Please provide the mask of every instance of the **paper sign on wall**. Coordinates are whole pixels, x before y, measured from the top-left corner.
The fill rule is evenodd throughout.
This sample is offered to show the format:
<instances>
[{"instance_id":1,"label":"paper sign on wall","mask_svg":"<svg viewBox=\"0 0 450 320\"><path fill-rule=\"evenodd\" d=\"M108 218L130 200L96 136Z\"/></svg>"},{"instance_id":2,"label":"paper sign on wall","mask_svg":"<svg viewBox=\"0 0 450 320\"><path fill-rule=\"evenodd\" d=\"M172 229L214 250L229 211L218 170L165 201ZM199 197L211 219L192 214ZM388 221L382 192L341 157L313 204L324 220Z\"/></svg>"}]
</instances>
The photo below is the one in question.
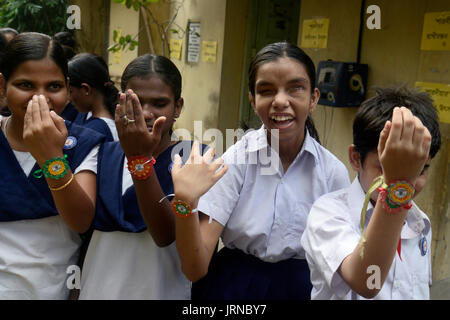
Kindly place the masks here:
<instances>
[{"instance_id":1,"label":"paper sign on wall","mask_svg":"<svg viewBox=\"0 0 450 320\"><path fill-rule=\"evenodd\" d=\"M181 60L182 42L182 40L180 39L170 39L169 45L170 49L170 58Z\"/></svg>"},{"instance_id":2,"label":"paper sign on wall","mask_svg":"<svg viewBox=\"0 0 450 320\"><path fill-rule=\"evenodd\" d=\"M327 44L329 24L329 18L323 18L321 19L305 19L303 22L301 47L306 48L327 48Z\"/></svg>"},{"instance_id":3,"label":"paper sign on wall","mask_svg":"<svg viewBox=\"0 0 450 320\"><path fill-rule=\"evenodd\" d=\"M216 62L217 48L217 41L202 41L202 60L205 62L210 62L214 63Z\"/></svg>"},{"instance_id":4,"label":"paper sign on wall","mask_svg":"<svg viewBox=\"0 0 450 320\"><path fill-rule=\"evenodd\" d=\"M424 17L423 33L422 34L421 50L437 50L441 51L446 50L450 50L450 11L445 12L436 12L426 13Z\"/></svg>"},{"instance_id":5,"label":"paper sign on wall","mask_svg":"<svg viewBox=\"0 0 450 320\"><path fill-rule=\"evenodd\" d=\"M186 58L188 63L194 64L198 63L200 50L200 22L189 22L188 25L187 51L187 56Z\"/></svg>"},{"instance_id":6,"label":"paper sign on wall","mask_svg":"<svg viewBox=\"0 0 450 320\"><path fill-rule=\"evenodd\" d=\"M414 86L421 88L421 90L427 92L431 97L438 112L439 117L439 121L443 123L450 123L450 84L435 83L421 82L416 82Z\"/></svg>"}]
</instances>

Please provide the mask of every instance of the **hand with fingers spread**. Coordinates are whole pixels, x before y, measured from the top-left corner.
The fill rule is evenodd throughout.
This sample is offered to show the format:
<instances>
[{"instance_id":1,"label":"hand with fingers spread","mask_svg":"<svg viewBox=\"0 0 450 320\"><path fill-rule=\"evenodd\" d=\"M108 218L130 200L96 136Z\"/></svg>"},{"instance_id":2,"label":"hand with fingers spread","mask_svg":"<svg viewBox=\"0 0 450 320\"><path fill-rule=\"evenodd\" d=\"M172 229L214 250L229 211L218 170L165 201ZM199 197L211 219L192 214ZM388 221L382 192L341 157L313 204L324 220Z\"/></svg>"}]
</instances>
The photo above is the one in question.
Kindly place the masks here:
<instances>
[{"instance_id":1,"label":"hand with fingers spread","mask_svg":"<svg viewBox=\"0 0 450 320\"><path fill-rule=\"evenodd\" d=\"M214 160L214 154L215 152L213 148L209 149L202 157L200 153L198 141L194 141L189 159L182 167L181 159L179 155L175 155L172 171L172 177L174 185L175 195L175 199L186 201L192 208L196 208L199 198L211 188L227 171L227 165L223 165L223 158L218 158Z\"/></svg>"},{"instance_id":2,"label":"hand with fingers spread","mask_svg":"<svg viewBox=\"0 0 450 320\"><path fill-rule=\"evenodd\" d=\"M23 139L28 151L33 155L37 162L41 165L47 160L51 158L61 156L64 144L68 134L67 128L65 124L64 119L57 115L53 110L51 111L44 95L35 96L29 101L24 119Z\"/></svg>"},{"instance_id":3,"label":"hand with fingers spread","mask_svg":"<svg viewBox=\"0 0 450 320\"><path fill-rule=\"evenodd\" d=\"M431 136L428 130L422 123L419 118L415 117L410 110L404 107L396 107L393 111L392 121L387 121L383 130L380 134L378 149L378 154L383 170L385 181L389 183L396 180L404 180L408 181L414 185L422 170L429 156L429 152L431 143Z\"/></svg>"},{"instance_id":4,"label":"hand with fingers spread","mask_svg":"<svg viewBox=\"0 0 450 320\"><path fill-rule=\"evenodd\" d=\"M116 126L121 146L127 158L134 156L147 156L152 157L153 153L160 143L162 134L162 127L167 118L163 117L156 119L150 132L146 124L138 96L131 90L127 90L126 94L121 92L119 99L119 103L116 108L115 118Z\"/></svg>"}]
</instances>

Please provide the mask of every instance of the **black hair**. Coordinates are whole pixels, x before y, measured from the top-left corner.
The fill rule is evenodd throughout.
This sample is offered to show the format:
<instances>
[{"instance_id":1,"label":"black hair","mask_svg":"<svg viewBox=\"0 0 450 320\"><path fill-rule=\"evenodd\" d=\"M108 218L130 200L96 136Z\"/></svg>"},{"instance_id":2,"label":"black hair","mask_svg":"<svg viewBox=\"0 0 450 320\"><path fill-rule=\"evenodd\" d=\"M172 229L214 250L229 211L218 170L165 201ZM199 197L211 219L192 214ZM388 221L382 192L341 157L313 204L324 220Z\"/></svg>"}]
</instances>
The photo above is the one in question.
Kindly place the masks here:
<instances>
[{"instance_id":1,"label":"black hair","mask_svg":"<svg viewBox=\"0 0 450 320\"><path fill-rule=\"evenodd\" d=\"M71 33L69 32L63 31L65 32L59 32L54 35L55 40L56 40L62 45L67 46L73 49L74 51L76 48L76 43L75 39Z\"/></svg>"},{"instance_id":2,"label":"black hair","mask_svg":"<svg viewBox=\"0 0 450 320\"><path fill-rule=\"evenodd\" d=\"M118 94L118 89L115 87L113 82L110 78L108 66L104 60L104 59L97 55L90 53L82 53L77 55L71 60L68 62L70 83L71 86L80 87L83 82L98 90L103 96L104 103L110 114L114 117Z\"/></svg>"},{"instance_id":3,"label":"black hair","mask_svg":"<svg viewBox=\"0 0 450 320\"><path fill-rule=\"evenodd\" d=\"M20 33L18 31L14 29L9 27L4 27L6 28L0 28L0 33L4 35L7 34L14 34L12 35L16 36Z\"/></svg>"},{"instance_id":4,"label":"black hair","mask_svg":"<svg viewBox=\"0 0 450 320\"><path fill-rule=\"evenodd\" d=\"M2 59L0 61L0 69L6 82L20 64L29 60L40 60L48 57L58 66L63 74L64 78L67 78L68 73L67 60L59 43L55 40L44 34L33 32L25 32L18 35L8 43Z\"/></svg>"},{"instance_id":5,"label":"black hair","mask_svg":"<svg viewBox=\"0 0 450 320\"><path fill-rule=\"evenodd\" d=\"M310 81L311 90L311 94L314 93L316 76L315 65L309 56L301 49L297 46L287 42L278 42L276 43L272 43L262 48L254 57L250 64L248 72L248 79L249 91L253 97L255 94L255 87L256 75L259 68L262 65L269 62L275 61L280 58L287 57L295 60L302 64L305 68ZM308 115L305 125L309 133L314 139L320 143L319 135L314 125L312 118Z\"/></svg>"},{"instance_id":6,"label":"black hair","mask_svg":"<svg viewBox=\"0 0 450 320\"><path fill-rule=\"evenodd\" d=\"M162 79L168 86L170 86L173 92L175 103L181 98L182 78L178 69L172 61L165 57L153 54L146 54L136 58L131 62L127 66L123 73L121 80L121 88L124 93L125 91L129 80L136 77L141 78L150 77L148 76L156 75Z\"/></svg>"},{"instance_id":7,"label":"black hair","mask_svg":"<svg viewBox=\"0 0 450 320\"><path fill-rule=\"evenodd\" d=\"M1 61L3 53L4 53L8 44L8 40L7 39L1 32L0 35L0 61ZM1 69L0 71L1 73Z\"/></svg>"},{"instance_id":8,"label":"black hair","mask_svg":"<svg viewBox=\"0 0 450 320\"><path fill-rule=\"evenodd\" d=\"M363 102L356 114L353 124L353 142L356 151L360 153L361 165L363 165L367 154L377 150L379 140L379 136L385 125L386 121L391 120L394 108L403 106L411 110L412 114L420 119L423 124L429 131L432 138L430 150L430 155L432 159L440 149L441 139L437 111L433 105L433 101L427 93L418 91L404 87L395 87L393 88L377 88L375 96Z\"/></svg>"}]
</instances>

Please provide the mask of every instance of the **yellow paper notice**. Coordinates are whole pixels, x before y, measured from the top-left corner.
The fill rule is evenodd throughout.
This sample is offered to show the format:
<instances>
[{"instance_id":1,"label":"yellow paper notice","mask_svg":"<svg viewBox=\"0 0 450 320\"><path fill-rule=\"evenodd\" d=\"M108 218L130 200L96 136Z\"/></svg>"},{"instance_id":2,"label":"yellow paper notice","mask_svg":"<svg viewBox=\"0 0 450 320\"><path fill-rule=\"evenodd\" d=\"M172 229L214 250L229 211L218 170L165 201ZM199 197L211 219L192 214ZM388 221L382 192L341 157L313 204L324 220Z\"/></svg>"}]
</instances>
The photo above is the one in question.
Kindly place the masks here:
<instances>
[{"instance_id":1,"label":"yellow paper notice","mask_svg":"<svg viewBox=\"0 0 450 320\"><path fill-rule=\"evenodd\" d=\"M302 40L301 47L306 48L327 48L327 44L329 24L329 18L323 18L321 19L308 19L303 21Z\"/></svg>"},{"instance_id":2,"label":"yellow paper notice","mask_svg":"<svg viewBox=\"0 0 450 320\"><path fill-rule=\"evenodd\" d=\"M450 10L445 12L436 12L426 13L424 17L423 33L422 34L421 50L437 50L441 51L450 50L450 43L449 45L450 37Z\"/></svg>"},{"instance_id":3,"label":"yellow paper notice","mask_svg":"<svg viewBox=\"0 0 450 320\"><path fill-rule=\"evenodd\" d=\"M217 41L202 41L202 60L205 62L209 62L214 63L216 62L217 48Z\"/></svg>"},{"instance_id":4,"label":"yellow paper notice","mask_svg":"<svg viewBox=\"0 0 450 320\"><path fill-rule=\"evenodd\" d=\"M182 40L180 39L170 39L170 44L169 42L170 50L170 58L181 60L182 44Z\"/></svg>"},{"instance_id":5,"label":"yellow paper notice","mask_svg":"<svg viewBox=\"0 0 450 320\"><path fill-rule=\"evenodd\" d=\"M433 83L423 82L416 82L415 86L420 88L423 91L427 92L431 97L438 112L439 117L439 121L443 123L450 123L450 84Z\"/></svg>"}]
</instances>

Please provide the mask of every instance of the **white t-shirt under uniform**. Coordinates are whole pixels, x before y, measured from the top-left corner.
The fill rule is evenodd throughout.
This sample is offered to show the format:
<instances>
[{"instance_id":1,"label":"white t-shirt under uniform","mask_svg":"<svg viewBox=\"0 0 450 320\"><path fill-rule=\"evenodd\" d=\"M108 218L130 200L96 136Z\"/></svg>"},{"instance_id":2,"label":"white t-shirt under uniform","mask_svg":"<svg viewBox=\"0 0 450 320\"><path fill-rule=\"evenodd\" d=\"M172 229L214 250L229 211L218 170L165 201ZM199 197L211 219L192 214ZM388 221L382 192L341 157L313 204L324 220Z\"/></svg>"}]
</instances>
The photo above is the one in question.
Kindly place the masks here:
<instances>
[{"instance_id":1,"label":"white t-shirt under uniform","mask_svg":"<svg viewBox=\"0 0 450 320\"><path fill-rule=\"evenodd\" d=\"M307 221L307 226L301 240L311 272L311 279L313 286L311 299L365 299L353 291L338 273L338 269L344 259L354 251L361 238L360 227L360 216L364 201L365 195L357 177L350 187L323 196L314 203ZM431 283L431 228L429 218L413 203L401 232L401 258L396 254L386 279L379 293L372 299L385 300L429 299L429 287ZM369 202L366 218L366 228L373 211L373 205ZM427 246L426 251L422 245L422 238L426 238ZM375 271L369 269L368 274L372 275Z\"/></svg>"}]
</instances>

